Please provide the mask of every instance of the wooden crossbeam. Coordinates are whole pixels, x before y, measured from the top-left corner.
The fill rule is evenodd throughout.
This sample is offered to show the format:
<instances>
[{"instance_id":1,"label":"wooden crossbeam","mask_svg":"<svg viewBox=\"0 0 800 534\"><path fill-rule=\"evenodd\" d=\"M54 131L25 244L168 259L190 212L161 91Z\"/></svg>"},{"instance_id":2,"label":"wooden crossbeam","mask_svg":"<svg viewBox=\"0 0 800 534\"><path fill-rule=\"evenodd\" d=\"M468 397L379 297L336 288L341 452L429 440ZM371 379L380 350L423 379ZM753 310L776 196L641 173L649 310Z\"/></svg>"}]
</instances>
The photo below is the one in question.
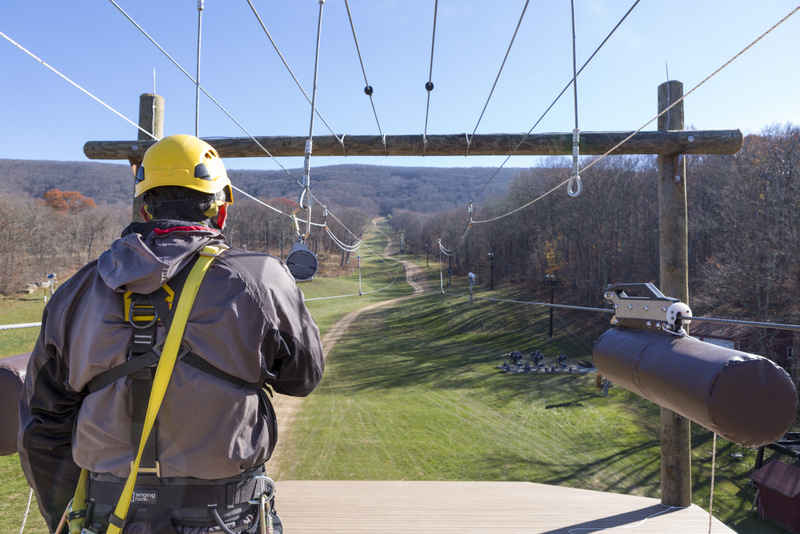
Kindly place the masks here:
<instances>
[{"instance_id":1,"label":"wooden crossbeam","mask_svg":"<svg viewBox=\"0 0 800 534\"><path fill-rule=\"evenodd\" d=\"M565 133L515 134L476 134L467 142L467 134L423 135L388 135L384 137L373 135L344 135L340 140L333 136L320 136L313 139L312 156L449 156L526 155L547 156L572 155L573 133ZM637 133L612 153L621 155L640 154L735 154L742 148L743 136L739 130L684 130L680 131L649 131ZM306 137L263 136L252 138L204 138L225 158L252 157L289 157L304 156ZM155 141L90 141L84 144L84 153L90 159L114 160L119 159L141 159L146 151ZM630 136L634 132L580 132L580 155L602 155Z\"/></svg>"}]
</instances>

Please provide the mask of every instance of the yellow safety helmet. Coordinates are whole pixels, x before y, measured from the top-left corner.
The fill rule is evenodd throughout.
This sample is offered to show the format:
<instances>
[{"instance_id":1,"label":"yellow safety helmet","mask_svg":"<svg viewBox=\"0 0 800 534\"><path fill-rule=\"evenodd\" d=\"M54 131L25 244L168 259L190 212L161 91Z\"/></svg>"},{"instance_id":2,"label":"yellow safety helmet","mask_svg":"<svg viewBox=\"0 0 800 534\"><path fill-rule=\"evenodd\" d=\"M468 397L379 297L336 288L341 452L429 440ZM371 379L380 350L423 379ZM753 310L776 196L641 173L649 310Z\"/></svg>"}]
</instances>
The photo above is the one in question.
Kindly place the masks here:
<instances>
[{"instance_id":1,"label":"yellow safety helmet","mask_svg":"<svg viewBox=\"0 0 800 534\"><path fill-rule=\"evenodd\" d=\"M146 152L136 175L135 196L139 196L150 189L163 186L180 186L210 194L215 194L224 190L227 204L233 202L231 183L221 159L215 149L199 138L189 135L172 135L162 139L150 147Z\"/></svg>"}]
</instances>

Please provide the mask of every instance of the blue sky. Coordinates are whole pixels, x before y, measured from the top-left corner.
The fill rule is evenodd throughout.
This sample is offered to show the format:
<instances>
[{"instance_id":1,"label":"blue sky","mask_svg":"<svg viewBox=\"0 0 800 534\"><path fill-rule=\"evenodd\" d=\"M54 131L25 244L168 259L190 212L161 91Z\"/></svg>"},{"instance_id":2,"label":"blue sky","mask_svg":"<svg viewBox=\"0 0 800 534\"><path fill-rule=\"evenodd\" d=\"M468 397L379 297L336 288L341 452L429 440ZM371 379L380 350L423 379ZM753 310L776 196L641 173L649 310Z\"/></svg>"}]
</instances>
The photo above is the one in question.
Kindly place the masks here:
<instances>
[{"instance_id":1,"label":"blue sky","mask_svg":"<svg viewBox=\"0 0 800 534\"><path fill-rule=\"evenodd\" d=\"M525 0L439 0L427 133L516 133L528 132L572 76L572 38L569 0L531 1L481 124L477 124L525 4ZM579 128L583 131L636 130L656 115L656 87L669 78L682 81L687 92L798 6L795 0L642 0L578 79ZM166 134L195 133L195 86L108 1L44 2L5 2L0 31L131 120L137 123L139 94L155 91L166 99ZM253 135L309 135L310 106L288 73L245 0L206 0L203 15L200 84ZM137 137L137 129L0 37L0 158L87 161L81 147L88 140L128 140ZM430 72L434 0L349 0L350 9L383 134L422 134L425 128L427 92L424 87ZM800 123L800 11L690 96L685 103L686 123L700 129L738 129L751 134L772 123ZM317 108L336 134L358 135L378 133L355 47L344 0L326 0L323 11ZM311 93L319 4L317 0L252 1L305 91ZM196 0L116 0L186 71L195 75L198 13ZM577 58L579 68L633 4L635 0L576 0ZM312 166L344 163L438 166L499 166L506 157L459 157L384 157L312 158ZM200 95L200 135L206 137L241 137L247 135L207 97ZM570 132L574 126L574 102L571 88L533 132ZM226 162L233 169L280 169L270 158L243 158ZM536 163L535 157L513 157L505 166L524 167ZM302 167L302 158L282 158L280 164L288 168ZM330 135L327 126L316 119L314 135Z\"/></svg>"}]
</instances>

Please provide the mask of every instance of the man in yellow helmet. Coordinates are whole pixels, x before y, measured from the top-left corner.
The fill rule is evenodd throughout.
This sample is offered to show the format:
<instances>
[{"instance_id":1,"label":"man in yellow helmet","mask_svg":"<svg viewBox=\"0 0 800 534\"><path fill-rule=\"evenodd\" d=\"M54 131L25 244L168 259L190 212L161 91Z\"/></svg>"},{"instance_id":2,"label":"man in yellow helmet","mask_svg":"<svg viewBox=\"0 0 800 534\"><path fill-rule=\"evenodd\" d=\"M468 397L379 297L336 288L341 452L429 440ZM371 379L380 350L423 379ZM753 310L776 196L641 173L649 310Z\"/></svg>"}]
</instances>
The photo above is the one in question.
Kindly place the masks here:
<instances>
[{"instance_id":1,"label":"man in yellow helmet","mask_svg":"<svg viewBox=\"0 0 800 534\"><path fill-rule=\"evenodd\" d=\"M318 330L286 266L274 256L232 248L214 258L200 285L186 324L178 357L139 469L126 518L113 515L137 452L155 369L188 273L201 251L210 245L228 248L222 232L232 196L230 180L215 149L193 136L178 135L165 138L148 149L136 178L135 194L144 198L140 212L145 222L132 222L108 250L61 285L45 308L40 335L31 357L21 404L19 447L21 464L52 533L74 493L81 469L89 473L84 510L72 514L86 532L105 532L110 521L126 534L203 534L209 532L254 532L261 528L257 504L273 497L265 467L277 440L277 425L266 387L285 395L306 396L316 387L323 373L323 356ZM281 532L280 522L272 509L271 520L276 532Z\"/></svg>"}]
</instances>

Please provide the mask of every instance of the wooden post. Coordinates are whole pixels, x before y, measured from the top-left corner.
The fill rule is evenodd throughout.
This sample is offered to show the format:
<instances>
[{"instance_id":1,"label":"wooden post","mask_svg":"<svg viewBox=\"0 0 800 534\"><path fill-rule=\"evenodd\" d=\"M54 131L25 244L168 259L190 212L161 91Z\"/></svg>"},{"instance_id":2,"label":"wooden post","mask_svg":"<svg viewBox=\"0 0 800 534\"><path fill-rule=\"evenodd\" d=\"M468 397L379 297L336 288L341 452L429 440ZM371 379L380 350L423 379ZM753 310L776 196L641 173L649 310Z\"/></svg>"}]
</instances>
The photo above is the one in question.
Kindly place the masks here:
<instances>
[{"instance_id":1,"label":"wooden post","mask_svg":"<svg viewBox=\"0 0 800 534\"><path fill-rule=\"evenodd\" d=\"M153 137L159 139L163 137L164 113L164 99L162 96L153 94L140 94L139 121L139 126L153 135L149 135L141 130L138 130L138 135L137 139L144 142L153 141ZM128 157L134 177L135 177L141 162L141 156L137 154ZM132 211L132 220L137 221L142 221L138 211L141 204L141 200L134 197Z\"/></svg>"},{"instance_id":2,"label":"wooden post","mask_svg":"<svg viewBox=\"0 0 800 534\"><path fill-rule=\"evenodd\" d=\"M688 244L686 178L686 166L683 154L657 155L660 241L660 289L665 295L676 298L688 304ZM691 505L691 440L689 420L665 408L661 408L661 503L668 506L687 507ZM658 87L658 109L660 113L683 96L683 83L676 81L668 81ZM682 101L658 118L658 131L684 130L684 109Z\"/></svg>"}]
</instances>

